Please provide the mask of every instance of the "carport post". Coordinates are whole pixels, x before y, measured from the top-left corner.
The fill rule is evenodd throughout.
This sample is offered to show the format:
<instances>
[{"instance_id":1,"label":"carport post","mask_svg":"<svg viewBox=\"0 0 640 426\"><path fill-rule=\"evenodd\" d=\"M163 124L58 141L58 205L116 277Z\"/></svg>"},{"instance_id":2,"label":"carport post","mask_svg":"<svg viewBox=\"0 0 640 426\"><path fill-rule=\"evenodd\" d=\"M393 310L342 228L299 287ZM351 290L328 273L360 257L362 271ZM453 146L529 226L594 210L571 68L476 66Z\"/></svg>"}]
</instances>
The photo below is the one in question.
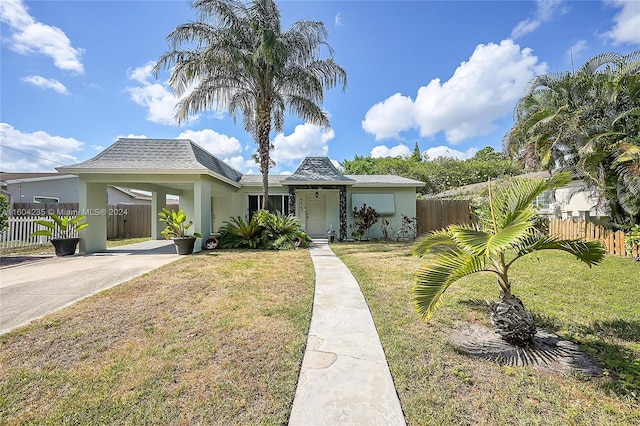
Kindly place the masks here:
<instances>
[{"instance_id":1,"label":"carport post","mask_svg":"<svg viewBox=\"0 0 640 426\"><path fill-rule=\"evenodd\" d=\"M212 212L211 208L212 202L212 198L211 183L206 180L201 176L199 180L194 184L193 214L192 219L194 222L194 231L200 233L205 241L208 239L211 234L211 222ZM195 251L201 251L202 241L199 239L196 243Z\"/></svg>"},{"instance_id":2,"label":"carport post","mask_svg":"<svg viewBox=\"0 0 640 426\"><path fill-rule=\"evenodd\" d=\"M93 253L106 250L107 234L107 183L88 182L81 174L79 177L79 210L78 214L86 216L86 222L89 226L80 232L81 241L79 247L80 253Z\"/></svg>"},{"instance_id":3,"label":"carport post","mask_svg":"<svg viewBox=\"0 0 640 426\"><path fill-rule=\"evenodd\" d=\"M166 205L166 197L167 193L163 191L156 191L152 192L151 213L151 238L155 240L160 240L165 239L165 236L160 233L164 228L163 224L159 220L159 214Z\"/></svg>"}]
</instances>

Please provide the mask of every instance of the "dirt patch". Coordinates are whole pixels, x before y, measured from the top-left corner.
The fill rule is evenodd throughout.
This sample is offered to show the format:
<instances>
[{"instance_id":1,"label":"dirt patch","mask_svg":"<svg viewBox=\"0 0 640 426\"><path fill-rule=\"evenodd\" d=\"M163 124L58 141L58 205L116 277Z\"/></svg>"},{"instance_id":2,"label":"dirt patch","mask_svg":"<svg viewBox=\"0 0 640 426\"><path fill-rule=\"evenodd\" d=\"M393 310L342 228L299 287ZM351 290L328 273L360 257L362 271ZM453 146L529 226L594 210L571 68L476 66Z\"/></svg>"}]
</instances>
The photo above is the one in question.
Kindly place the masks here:
<instances>
[{"instance_id":1,"label":"dirt patch","mask_svg":"<svg viewBox=\"0 0 640 426\"><path fill-rule=\"evenodd\" d=\"M572 342L563 340L558 336L538 328L533 345L527 348L516 347L504 341L491 329L477 324L473 324L453 330L449 336L449 342L459 350L465 353L494 361L500 364L514 366L522 366L526 365L535 366L543 370L559 373L565 373L573 371L578 371L591 376L600 376L603 372L602 367L595 363L584 353L580 351L578 345Z\"/></svg>"},{"instance_id":2,"label":"dirt patch","mask_svg":"<svg viewBox=\"0 0 640 426\"><path fill-rule=\"evenodd\" d=\"M54 257L51 255L44 255L36 256L32 255L28 256L23 256L20 255L16 256L0 256L0 269L2 269L16 266L26 264L37 262L48 259Z\"/></svg>"}]
</instances>

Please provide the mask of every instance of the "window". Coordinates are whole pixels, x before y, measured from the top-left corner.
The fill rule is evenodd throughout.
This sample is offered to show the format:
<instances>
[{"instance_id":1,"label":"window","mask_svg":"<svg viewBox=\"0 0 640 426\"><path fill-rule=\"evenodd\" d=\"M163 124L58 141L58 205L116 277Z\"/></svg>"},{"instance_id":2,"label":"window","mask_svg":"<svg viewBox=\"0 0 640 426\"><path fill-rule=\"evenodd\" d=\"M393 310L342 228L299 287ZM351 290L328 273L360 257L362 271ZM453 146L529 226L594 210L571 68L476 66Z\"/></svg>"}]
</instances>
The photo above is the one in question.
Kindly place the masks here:
<instances>
[{"instance_id":1,"label":"window","mask_svg":"<svg viewBox=\"0 0 640 426\"><path fill-rule=\"evenodd\" d=\"M537 196L533 204L533 207L538 210L542 210L545 211L549 210L553 197L553 191L546 191L541 194Z\"/></svg>"},{"instance_id":2,"label":"window","mask_svg":"<svg viewBox=\"0 0 640 426\"><path fill-rule=\"evenodd\" d=\"M34 196L34 202L37 203L57 203L59 202L59 198L57 197L43 196Z\"/></svg>"},{"instance_id":3,"label":"window","mask_svg":"<svg viewBox=\"0 0 640 426\"><path fill-rule=\"evenodd\" d=\"M266 210L272 213L280 213L284 215L289 215L289 195L268 195ZM256 212L261 209L263 196L261 195L249 195L248 198L249 216L250 220Z\"/></svg>"}]
</instances>

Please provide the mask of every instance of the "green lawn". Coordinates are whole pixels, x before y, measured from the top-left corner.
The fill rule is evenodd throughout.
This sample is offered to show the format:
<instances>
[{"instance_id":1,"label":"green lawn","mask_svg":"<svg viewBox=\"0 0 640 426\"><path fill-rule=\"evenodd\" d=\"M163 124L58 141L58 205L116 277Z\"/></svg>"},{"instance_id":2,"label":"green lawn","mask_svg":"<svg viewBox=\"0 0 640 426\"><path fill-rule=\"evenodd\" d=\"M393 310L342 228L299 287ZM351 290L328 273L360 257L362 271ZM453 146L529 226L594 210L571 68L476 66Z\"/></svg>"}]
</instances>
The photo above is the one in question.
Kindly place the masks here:
<instances>
[{"instance_id":1,"label":"green lawn","mask_svg":"<svg viewBox=\"0 0 640 426\"><path fill-rule=\"evenodd\" d=\"M530 255L513 265L514 290L538 319L540 325L568 340L574 341L605 368L603 377L589 377L580 373L561 374L542 370L536 366L518 367L502 366L461 353L447 341L451 330L473 323L489 326L489 311L483 300L497 300L498 290L493 277L488 274L468 277L456 284L445 294L443 303L429 322L421 321L410 300L411 277L423 261L411 256L410 246L378 244L337 244L331 246L352 271L359 282L372 312L407 419L409 424L582 424L640 425L640 264L629 258L608 257L600 266L590 269L564 253L552 252Z\"/></svg>"},{"instance_id":2,"label":"green lawn","mask_svg":"<svg viewBox=\"0 0 640 426\"><path fill-rule=\"evenodd\" d=\"M314 269L307 250L285 252L212 251L186 257L43 318L0 337L0 425L41 424L146 424L151 425L232 424L285 424L289 416L305 346L313 299Z\"/></svg>"},{"instance_id":3,"label":"green lawn","mask_svg":"<svg viewBox=\"0 0 640 426\"><path fill-rule=\"evenodd\" d=\"M308 332L313 296L314 269L307 250L283 252L215 250L184 258L0 336L0 424L287 424ZM431 322L421 322L409 299L412 276L422 261L410 255L410 246L395 244L344 243L331 246L357 277L373 315L409 425L489 424L550 425L640 425L640 305L639 288L640 264L624 258L607 258L603 265L590 269L559 252L526 256L514 270L514 289L545 328L577 343L604 366L606 374L596 378L578 374L559 374L532 367L502 366L460 353L447 342L451 330L471 323L488 325L488 310L481 300L497 298L497 288L491 276L469 277L451 288Z\"/></svg>"}]
</instances>

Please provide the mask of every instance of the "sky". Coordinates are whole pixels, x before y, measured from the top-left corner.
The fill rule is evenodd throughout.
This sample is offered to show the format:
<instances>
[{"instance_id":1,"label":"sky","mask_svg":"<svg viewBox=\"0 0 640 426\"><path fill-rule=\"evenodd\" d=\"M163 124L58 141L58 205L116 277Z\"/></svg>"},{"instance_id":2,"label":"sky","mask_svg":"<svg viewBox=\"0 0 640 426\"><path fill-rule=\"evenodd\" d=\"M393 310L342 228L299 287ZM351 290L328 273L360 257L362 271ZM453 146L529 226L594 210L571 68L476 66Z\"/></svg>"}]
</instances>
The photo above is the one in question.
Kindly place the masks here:
<instances>
[{"instance_id":1,"label":"sky","mask_svg":"<svg viewBox=\"0 0 640 426\"><path fill-rule=\"evenodd\" d=\"M502 139L513 124L513 109L535 75L579 69L588 59L607 51L627 54L640 48L640 1L605 0L601 1L278 1L284 30L300 18L324 22L335 61L347 71L347 88L326 89L322 107L330 117L331 127L323 130L292 115L286 116L284 133L272 133L274 167L269 173L291 174L305 156L327 156L338 163L356 156L409 156L416 145L431 159L443 156L469 158L486 145L501 151ZM199 19L188 0L36 1L6 0L0 1L0 172L44 172L90 159L122 137L190 139L243 173L260 173L252 157L257 147L249 134L224 111L201 111L179 126L173 115L177 100L168 84L169 72L152 75L153 64L168 48L166 36L179 25Z\"/></svg>"}]
</instances>

